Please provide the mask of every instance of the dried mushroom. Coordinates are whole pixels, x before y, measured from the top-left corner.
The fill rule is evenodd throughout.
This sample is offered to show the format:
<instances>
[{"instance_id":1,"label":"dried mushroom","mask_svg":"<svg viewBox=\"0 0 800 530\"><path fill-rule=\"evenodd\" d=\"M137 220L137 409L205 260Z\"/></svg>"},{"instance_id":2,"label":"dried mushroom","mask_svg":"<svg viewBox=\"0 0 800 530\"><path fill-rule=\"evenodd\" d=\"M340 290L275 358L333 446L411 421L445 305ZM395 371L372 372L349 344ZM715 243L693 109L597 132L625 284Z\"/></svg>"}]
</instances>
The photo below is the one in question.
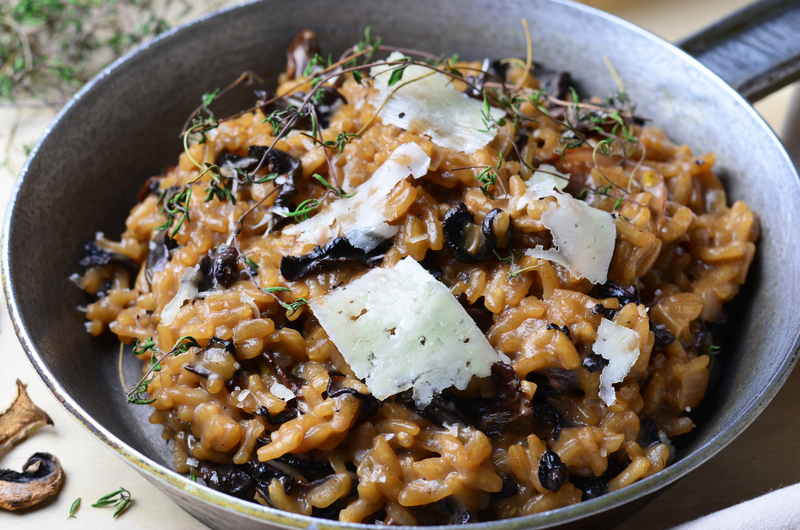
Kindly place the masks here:
<instances>
[{"instance_id":1,"label":"dried mushroom","mask_svg":"<svg viewBox=\"0 0 800 530\"><path fill-rule=\"evenodd\" d=\"M34 404L27 394L25 385L16 380L18 395L14 402L8 410L0 416L0 455L8 450L14 445L21 441L44 425L53 425L53 422L48 415Z\"/></svg>"},{"instance_id":2,"label":"dried mushroom","mask_svg":"<svg viewBox=\"0 0 800 530\"><path fill-rule=\"evenodd\" d=\"M506 247L510 242L514 234L513 222L509 214L501 209L494 209L487 214L482 224L476 224L473 216L464 203L459 203L446 212L442 225L445 241L450 252L457 260L463 263L481 263L490 258L493 250Z\"/></svg>"},{"instance_id":3,"label":"dried mushroom","mask_svg":"<svg viewBox=\"0 0 800 530\"><path fill-rule=\"evenodd\" d=\"M308 253L300 256L283 256L280 263L281 275L289 281L296 281L308 275L338 267L349 262L362 264L368 267L379 265L384 255L391 246L391 240L386 240L367 253L362 249L354 247L346 237L342 236L332 240L323 247L318 246Z\"/></svg>"},{"instance_id":4,"label":"dried mushroom","mask_svg":"<svg viewBox=\"0 0 800 530\"><path fill-rule=\"evenodd\" d=\"M0 470L0 507L9 510L23 509L35 505L48 497L57 493L63 481L63 473L61 465L58 459L49 453L34 453L23 466L22 473L9 470Z\"/></svg>"}]
</instances>

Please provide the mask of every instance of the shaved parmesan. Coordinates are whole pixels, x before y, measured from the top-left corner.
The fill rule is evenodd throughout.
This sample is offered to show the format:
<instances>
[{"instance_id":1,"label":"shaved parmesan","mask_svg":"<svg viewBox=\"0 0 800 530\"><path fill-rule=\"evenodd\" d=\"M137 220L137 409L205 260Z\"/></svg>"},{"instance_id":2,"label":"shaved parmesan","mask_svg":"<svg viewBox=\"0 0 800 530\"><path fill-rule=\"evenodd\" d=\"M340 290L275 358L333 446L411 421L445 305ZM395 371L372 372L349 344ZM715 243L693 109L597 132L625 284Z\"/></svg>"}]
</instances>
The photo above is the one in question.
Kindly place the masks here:
<instances>
[{"instance_id":1,"label":"shaved parmesan","mask_svg":"<svg viewBox=\"0 0 800 530\"><path fill-rule=\"evenodd\" d=\"M382 400L412 387L415 401L422 406L429 404L435 394L451 386L464 390L473 376L483 377L490 376L492 364L501 359L472 319L444 285L431 276L420 264L411 258L405 258L390 268L374 269L340 289L309 302L310 308L357 377L364 380L372 395Z\"/></svg>"},{"instance_id":2,"label":"shaved parmesan","mask_svg":"<svg viewBox=\"0 0 800 530\"><path fill-rule=\"evenodd\" d=\"M290 389L278 382L274 382L270 388L270 392L276 397L286 402L290 401L296 397L294 393Z\"/></svg>"},{"instance_id":3,"label":"shaved parmesan","mask_svg":"<svg viewBox=\"0 0 800 530\"><path fill-rule=\"evenodd\" d=\"M622 382L639 357L640 352L638 334L632 330L607 319L603 319L597 331L597 338L592 348L594 352L609 361L608 365L604 367L600 375L600 384L599 397L610 407L616 400L613 384Z\"/></svg>"},{"instance_id":4,"label":"shaved parmesan","mask_svg":"<svg viewBox=\"0 0 800 530\"><path fill-rule=\"evenodd\" d=\"M199 271L199 265L185 269L182 275L177 293L165 306L162 310L161 315L161 323L166 326L170 326L185 301L193 299L198 295L198 285L201 275Z\"/></svg>"},{"instance_id":5,"label":"shaved parmesan","mask_svg":"<svg viewBox=\"0 0 800 530\"><path fill-rule=\"evenodd\" d=\"M375 106L379 107L386 102L379 115L385 123L428 136L437 145L470 154L493 140L497 133L496 129L487 127L483 120L483 107L482 103L455 89L449 77L423 66L413 65L405 67L401 83L389 86L391 72L396 69L397 65L383 65L373 67L370 72L374 79L374 87L380 91ZM505 116L505 111L490 107L490 114L496 121ZM387 61L398 61L404 58L402 54L395 52L388 57Z\"/></svg>"},{"instance_id":6,"label":"shaved parmesan","mask_svg":"<svg viewBox=\"0 0 800 530\"><path fill-rule=\"evenodd\" d=\"M548 172L536 171L526 183L526 192L508 206L512 213L521 210L531 201L551 196L557 201L541 214L541 223L551 231L554 248L545 250L540 246L526 250L526 255L554 262L566 267L575 278L585 278L595 284L606 283L608 269L615 249L616 231L613 217L607 212L591 207L585 202L562 192L568 182L566 174L561 178L548 173L561 174L552 166L543 165L539 168Z\"/></svg>"},{"instance_id":7,"label":"shaved parmesan","mask_svg":"<svg viewBox=\"0 0 800 530\"><path fill-rule=\"evenodd\" d=\"M345 235L353 246L368 252L374 249L380 242L397 234L398 227L387 224L386 207L389 193L395 185L410 175L416 179L426 174L430 163L430 158L416 143L407 143L396 148L387 161L382 164L368 180L356 188L354 196L346 199L338 199L309 219L298 224L284 228L283 233L289 235L298 235L301 242L323 245L335 237Z\"/></svg>"}]
</instances>

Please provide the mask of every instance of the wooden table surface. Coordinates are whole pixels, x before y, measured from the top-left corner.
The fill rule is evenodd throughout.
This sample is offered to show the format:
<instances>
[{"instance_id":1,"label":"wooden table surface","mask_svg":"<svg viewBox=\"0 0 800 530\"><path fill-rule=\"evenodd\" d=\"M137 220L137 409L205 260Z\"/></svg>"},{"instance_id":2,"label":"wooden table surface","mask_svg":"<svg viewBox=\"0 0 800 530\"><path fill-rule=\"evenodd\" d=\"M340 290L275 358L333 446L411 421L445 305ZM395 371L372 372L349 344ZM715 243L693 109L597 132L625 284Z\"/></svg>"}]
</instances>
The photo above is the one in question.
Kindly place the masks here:
<instances>
[{"instance_id":1,"label":"wooden table surface","mask_svg":"<svg viewBox=\"0 0 800 530\"><path fill-rule=\"evenodd\" d=\"M18 512L0 511L0 528L97 529L104 528L185 530L204 527L175 505L75 422L48 392L28 362L16 338L4 304L0 310L3 368L0 372L0 411L12 401L15 394L14 380L18 378L27 384L32 399L49 413L55 422L55 427L46 427L6 455L0 455L1 468L18 469L36 451L51 451L60 458L65 470L66 480L60 494L36 507ZM622 530L667 528L791 484L800 481L800 457L796 451L787 449L783 441L800 438L800 413L794 405L800 393L800 371L795 371L775 399L749 429L720 453L618 527ZM590 4L632 21L672 41L695 32L714 20L747 4L748 0L585 0ZM4 210L16 176L25 160L24 147L38 139L54 115L53 109L0 108L0 210ZM757 104L756 108L777 132L781 131L793 88L787 88ZM130 489L134 500L125 514L115 521L111 520L112 510L91 508L89 504L120 486ZM83 500L76 519L67 520L70 505L79 496Z\"/></svg>"}]
</instances>

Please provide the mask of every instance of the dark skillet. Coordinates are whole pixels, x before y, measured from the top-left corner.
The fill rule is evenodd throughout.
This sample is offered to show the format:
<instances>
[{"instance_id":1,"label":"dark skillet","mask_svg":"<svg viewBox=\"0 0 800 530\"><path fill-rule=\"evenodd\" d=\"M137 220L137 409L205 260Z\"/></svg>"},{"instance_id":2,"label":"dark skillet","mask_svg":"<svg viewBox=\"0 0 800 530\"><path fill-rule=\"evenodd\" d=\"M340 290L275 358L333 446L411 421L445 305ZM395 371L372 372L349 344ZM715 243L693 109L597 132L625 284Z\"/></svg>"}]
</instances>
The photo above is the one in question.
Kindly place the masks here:
<instances>
[{"instance_id":1,"label":"dark skillet","mask_svg":"<svg viewBox=\"0 0 800 530\"><path fill-rule=\"evenodd\" d=\"M678 461L663 472L617 492L574 506L539 515L499 522L477 524L475 528L523 529L558 525L599 527L616 523L672 483L714 455L747 427L778 391L794 364L800 329L796 300L800 300L800 182L779 141L744 98L689 55L640 29L588 7L557 1L478 0L459 2L426 2L410 0L307 0L292 2L267 0L226 10L165 34L102 72L60 113L26 165L10 203L3 236L3 284L16 330L29 358L49 388L77 420L191 514L214 528L314 527L357 527L280 512L219 494L171 471L171 455L157 428L147 424L148 408L126 406L117 371L117 343L90 338L75 307L85 301L66 278L77 269L82 244L100 229L112 235L121 232L128 211L145 179L174 162L181 148L177 133L203 93L226 85L246 69L254 70L271 87L285 63L284 50L300 28L314 29L326 49L338 53L357 40L366 25L390 44L471 58L525 56L525 42L520 19L527 18L533 35L534 61L571 72L582 93L604 95L616 86L602 59L606 55L615 66L642 116L651 119L673 139L690 144L696 153L716 152L718 170L732 199L745 199L759 217L763 230L756 259L746 287L730 309L732 316L725 341L722 376L694 417L698 424L694 438L681 449ZM800 36L798 3L770 1L686 45L735 84L747 74L750 80L737 86L751 98L758 98L798 72L786 58L798 50L790 44ZM243 108L252 101L251 89L243 89L219 104L220 116ZM133 382L141 372L134 356L126 356L125 377ZM745 39L724 41L720 39L744 31ZM750 75L773 64L768 76ZM781 23L772 17L777 12L787 13Z\"/></svg>"}]
</instances>

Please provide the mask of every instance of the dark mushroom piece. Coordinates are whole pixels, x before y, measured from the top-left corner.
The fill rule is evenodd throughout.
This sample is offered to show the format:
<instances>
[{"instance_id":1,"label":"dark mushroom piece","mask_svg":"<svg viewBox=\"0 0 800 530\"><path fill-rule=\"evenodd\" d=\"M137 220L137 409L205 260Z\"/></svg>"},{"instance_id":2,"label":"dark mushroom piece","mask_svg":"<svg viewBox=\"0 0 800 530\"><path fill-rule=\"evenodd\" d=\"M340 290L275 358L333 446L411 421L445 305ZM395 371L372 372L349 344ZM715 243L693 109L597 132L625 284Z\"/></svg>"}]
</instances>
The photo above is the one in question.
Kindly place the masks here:
<instances>
[{"instance_id":1,"label":"dark mushroom piece","mask_svg":"<svg viewBox=\"0 0 800 530\"><path fill-rule=\"evenodd\" d=\"M300 416L300 411L295 408L287 409L279 413L273 417L265 406L261 406L252 413L254 414L263 417L267 423L274 426L283 424L299 416Z\"/></svg>"},{"instance_id":2,"label":"dark mushroom piece","mask_svg":"<svg viewBox=\"0 0 800 530\"><path fill-rule=\"evenodd\" d=\"M479 263L488 260L491 256L493 250L506 247L512 239L514 234L513 221L508 213L500 209L495 209L489 212L480 226L475 223L474 217L469 211L464 203L460 203L446 212L442 225L445 238L448 249L457 260L464 263Z\"/></svg>"},{"instance_id":3,"label":"dark mushroom piece","mask_svg":"<svg viewBox=\"0 0 800 530\"><path fill-rule=\"evenodd\" d=\"M169 228L164 228L154 237L152 247L145 261L145 277L148 283L151 284L154 273L163 271L170 258L169 250L178 244L168 236Z\"/></svg>"},{"instance_id":4,"label":"dark mushroom piece","mask_svg":"<svg viewBox=\"0 0 800 530\"><path fill-rule=\"evenodd\" d=\"M641 303L639 291L637 285L629 285L625 286L610 280L604 284L594 286L589 296L600 299L609 298L617 298L621 307L629 303L633 303L637 304Z\"/></svg>"},{"instance_id":5,"label":"dark mushroom piece","mask_svg":"<svg viewBox=\"0 0 800 530\"><path fill-rule=\"evenodd\" d=\"M390 240L386 240L367 253L362 249L354 247L345 236L341 236L332 240L323 247L318 246L308 253L300 256L285 256L281 259L280 268L281 275L287 280L296 281L308 275L337 267L347 262L360 263L368 267L379 265L392 244Z\"/></svg>"},{"instance_id":6,"label":"dark mushroom piece","mask_svg":"<svg viewBox=\"0 0 800 530\"><path fill-rule=\"evenodd\" d=\"M152 176L145 181L142 186L137 196L137 202L143 202L149 195L154 194L158 194L160 190L160 182L163 177L161 176Z\"/></svg>"},{"instance_id":7,"label":"dark mushroom piece","mask_svg":"<svg viewBox=\"0 0 800 530\"><path fill-rule=\"evenodd\" d=\"M223 245L215 249L209 251L203 258L200 263L200 270L202 277L197 289L202 292L217 288L229 288L242 277L238 269L238 261L239 255L235 247Z\"/></svg>"},{"instance_id":8,"label":"dark mushroom piece","mask_svg":"<svg viewBox=\"0 0 800 530\"><path fill-rule=\"evenodd\" d=\"M301 381L290 373L279 363L275 360L270 350L265 350L261 355L261 357L272 370L280 383L294 393L296 397L302 397L302 381Z\"/></svg>"},{"instance_id":9,"label":"dark mushroom piece","mask_svg":"<svg viewBox=\"0 0 800 530\"><path fill-rule=\"evenodd\" d=\"M100 248L97 244L96 240L92 240L85 243L83 247L84 256L78 263L84 267L115 265L119 265L127 268L134 272L138 272L138 268L128 257Z\"/></svg>"},{"instance_id":10,"label":"dark mushroom piece","mask_svg":"<svg viewBox=\"0 0 800 530\"><path fill-rule=\"evenodd\" d=\"M16 381L18 393L17 397L9 409L0 416L0 456L16 444L23 440L45 425L53 425L51 418L31 401L26 391L26 387L20 380Z\"/></svg>"},{"instance_id":11,"label":"dark mushroom piece","mask_svg":"<svg viewBox=\"0 0 800 530\"><path fill-rule=\"evenodd\" d=\"M275 98L275 94L268 91L256 91L255 93L258 98L256 105L260 107L265 116L275 111L283 112L293 110L289 107L302 110L294 129L301 130L312 130L312 124L309 106L313 107L318 126L324 129L330 125L330 118L336 108L336 102L347 103L347 99L333 86L327 84L316 88L316 95L304 106L305 92L295 92L267 105L266 102Z\"/></svg>"},{"instance_id":12,"label":"dark mushroom piece","mask_svg":"<svg viewBox=\"0 0 800 530\"><path fill-rule=\"evenodd\" d=\"M254 158L258 159L260 165L267 168L267 173L273 173L286 178L282 181L276 179L275 183L281 186L280 190L273 204L274 209L285 208L289 206L292 200L297 193L297 181L302 175L302 164L300 160L289 154L281 150L264 146L253 145L248 147L248 156Z\"/></svg>"},{"instance_id":13,"label":"dark mushroom piece","mask_svg":"<svg viewBox=\"0 0 800 530\"><path fill-rule=\"evenodd\" d=\"M317 36L313 31L307 30L301 30L296 36L287 50L287 57L286 80L292 80L303 75L308 65L315 55L319 54L319 46Z\"/></svg>"},{"instance_id":14,"label":"dark mushroom piece","mask_svg":"<svg viewBox=\"0 0 800 530\"><path fill-rule=\"evenodd\" d=\"M547 449L539 460L538 478L543 487L551 491L556 492L562 487L567 480L567 476L566 465L562 463L560 457L554 452L549 449Z\"/></svg>"},{"instance_id":15,"label":"dark mushroom piece","mask_svg":"<svg viewBox=\"0 0 800 530\"><path fill-rule=\"evenodd\" d=\"M555 71L543 67L537 66L531 71L532 75L536 78L540 85L540 89L545 91L548 94L558 99L564 100L568 94L569 88L572 84L571 76L570 72L564 71Z\"/></svg>"},{"instance_id":16,"label":"dark mushroom piece","mask_svg":"<svg viewBox=\"0 0 800 530\"><path fill-rule=\"evenodd\" d=\"M200 462L197 468L199 476L203 479L208 487L235 497L243 498L256 487L256 481L246 470L233 464L227 465L216 464L205 460Z\"/></svg>"},{"instance_id":17,"label":"dark mushroom piece","mask_svg":"<svg viewBox=\"0 0 800 530\"><path fill-rule=\"evenodd\" d=\"M378 411L381 405L379 400L370 394L366 394L349 387L339 386L337 382L345 379L345 377L340 375L336 376L332 375L329 379L326 391L323 393L323 397L332 398L342 395L351 395L357 398L361 401L360 411L367 417L374 416Z\"/></svg>"},{"instance_id":18,"label":"dark mushroom piece","mask_svg":"<svg viewBox=\"0 0 800 530\"><path fill-rule=\"evenodd\" d=\"M650 329L654 334L654 345L663 347L668 346L674 342L676 337L662 324L656 324L650 317L649 322Z\"/></svg>"},{"instance_id":19,"label":"dark mushroom piece","mask_svg":"<svg viewBox=\"0 0 800 530\"><path fill-rule=\"evenodd\" d=\"M641 421L639 434L637 440L638 444L643 448L648 448L658 443L662 443L659 437L659 433L658 428L651 418L649 418Z\"/></svg>"},{"instance_id":20,"label":"dark mushroom piece","mask_svg":"<svg viewBox=\"0 0 800 530\"><path fill-rule=\"evenodd\" d=\"M225 382L231 379L237 371L236 364L236 351L234 343L216 337L212 337L209 341L208 346L196 353L194 360L183 367L188 371L206 379L207 379L207 391L212 394L220 392L225 386Z\"/></svg>"},{"instance_id":21,"label":"dark mushroom piece","mask_svg":"<svg viewBox=\"0 0 800 530\"><path fill-rule=\"evenodd\" d=\"M27 508L36 504L48 497L57 493L64 479L62 468L58 459L49 453L34 453L24 465L21 473L10 470L0 470L0 507L9 510L15 510Z\"/></svg>"}]
</instances>

